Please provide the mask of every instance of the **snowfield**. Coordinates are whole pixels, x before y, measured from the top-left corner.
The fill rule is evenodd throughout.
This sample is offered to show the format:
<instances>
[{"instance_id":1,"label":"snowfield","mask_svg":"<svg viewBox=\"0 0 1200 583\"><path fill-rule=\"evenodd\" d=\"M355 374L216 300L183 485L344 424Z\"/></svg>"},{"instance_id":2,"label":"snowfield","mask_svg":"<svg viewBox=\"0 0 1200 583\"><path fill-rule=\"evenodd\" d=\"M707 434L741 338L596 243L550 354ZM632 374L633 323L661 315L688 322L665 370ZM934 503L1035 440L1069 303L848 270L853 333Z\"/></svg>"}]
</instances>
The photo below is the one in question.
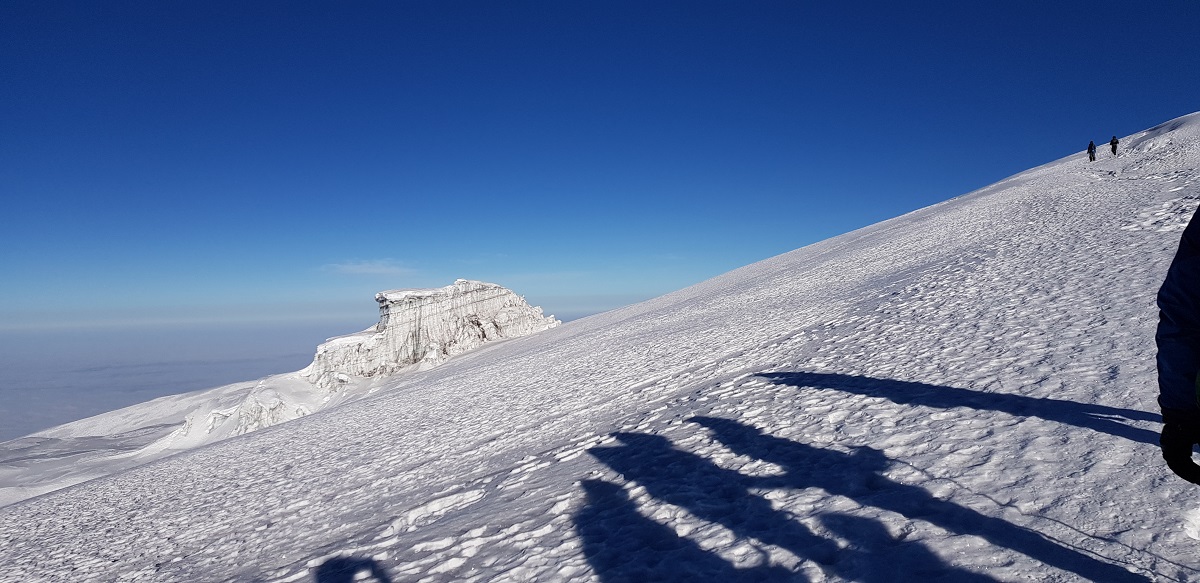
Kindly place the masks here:
<instances>
[{"instance_id":1,"label":"snowfield","mask_svg":"<svg viewBox=\"0 0 1200 583\"><path fill-rule=\"evenodd\" d=\"M0 508L0 581L351 581L354 577L406 581L1200 581L1200 489L1170 474L1159 456L1154 353L1155 297L1182 230L1200 202L1200 113L1121 139L1120 155L1078 153L958 198L754 264L666 296L461 355L438 368L390 377L369 397ZM0 471L22 464L16 441L0 445Z\"/></svg>"}]
</instances>

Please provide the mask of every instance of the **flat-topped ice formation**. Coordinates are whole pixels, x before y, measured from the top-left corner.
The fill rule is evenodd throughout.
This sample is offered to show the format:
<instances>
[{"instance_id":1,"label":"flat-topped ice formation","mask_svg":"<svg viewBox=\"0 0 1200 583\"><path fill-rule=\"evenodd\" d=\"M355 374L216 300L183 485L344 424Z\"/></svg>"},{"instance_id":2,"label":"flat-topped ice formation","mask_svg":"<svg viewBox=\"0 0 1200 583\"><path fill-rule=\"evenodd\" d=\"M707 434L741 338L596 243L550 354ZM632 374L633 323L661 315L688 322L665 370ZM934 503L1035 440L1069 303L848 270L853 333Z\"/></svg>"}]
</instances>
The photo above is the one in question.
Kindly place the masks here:
<instances>
[{"instance_id":1,"label":"flat-topped ice formation","mask_svg":"<svg viewBox=\"0 0 1200 583\"><path fill-rule=\"evenodd\" d=\"M375 393L387 376L407 370L425 370L492 341L519 337L557 326L560 322L511 291L496 284L461 279L443 288L383 291L376 295L380 310L380 322L363 332L331 339L318 347L313 362L303 370L196 392L169 396L53 428L7 443L0 450L0 507L5 505L177 453L303 417Z\"/></svg>"},{"instance_id":2,"label":"flat-topped ice formation","mask_svg":"<svg viewBox=\"0 0 1200 583\"><path fill-rule=\"evenodd\" d=\"M454 356L474 349L489 341L524 336L556 326L560 323L552 316L543 316L541 308L528 305L521 296L497 284L460 279L452 285L440 288L391 290L375 294L381 314L378 324L362 332L332 339L319 346L312 364L301 373L317 386L334 390L356 377L364 378L386 375L411 367L425 368L439 364Z\"/></svg>"}]
</instances>

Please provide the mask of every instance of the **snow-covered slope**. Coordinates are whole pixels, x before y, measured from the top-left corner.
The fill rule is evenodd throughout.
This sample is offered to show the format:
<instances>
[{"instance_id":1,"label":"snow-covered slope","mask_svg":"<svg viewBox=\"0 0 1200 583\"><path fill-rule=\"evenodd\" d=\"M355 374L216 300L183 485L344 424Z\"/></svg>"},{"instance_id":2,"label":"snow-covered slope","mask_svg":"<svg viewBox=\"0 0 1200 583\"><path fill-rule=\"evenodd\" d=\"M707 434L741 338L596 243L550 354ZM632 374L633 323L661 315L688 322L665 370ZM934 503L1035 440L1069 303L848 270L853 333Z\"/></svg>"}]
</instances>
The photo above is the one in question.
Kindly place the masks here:
<instances>
[{"instance_id":1,"label":"snow-covered slope","mask_svg":"<svg viewBox=\"0 0 1200 583\"><path fill-rule=\"evenodd\" d=\"M1081 152L953 200L751 265L667 296L496 345L430 370L392 377L373 396L0 509L0 580L345 581L353 571L382 573L394 581L1028 581L1188 581L1200 578L1195 517L1200 490L1168 474L1155 446L1154 294L1200 193L1200 116L1192 115L1123 139L1121 154L1089 162Z\"/></svg>"},{"instance_id":2,"label":"snow-covered slope","mask_svg":"<svg viewBox=\"0 0 1200 583\"><path fill-rule=\"evenodd\" d=\"M375 295L380 309L380 322L363 332L329 340L318 347L312 363L301 371L180 395L169 396L35 433L28 437L0 444L0 506L99 477L177 453L282 423L363 397L378 389L383 376L431 368L491 342L529 335L559 325L554 316L544 316L538 307L529 306L521 296L496 284L461 279L444 288L391 290Z\"/></svg>"}]
</instances>

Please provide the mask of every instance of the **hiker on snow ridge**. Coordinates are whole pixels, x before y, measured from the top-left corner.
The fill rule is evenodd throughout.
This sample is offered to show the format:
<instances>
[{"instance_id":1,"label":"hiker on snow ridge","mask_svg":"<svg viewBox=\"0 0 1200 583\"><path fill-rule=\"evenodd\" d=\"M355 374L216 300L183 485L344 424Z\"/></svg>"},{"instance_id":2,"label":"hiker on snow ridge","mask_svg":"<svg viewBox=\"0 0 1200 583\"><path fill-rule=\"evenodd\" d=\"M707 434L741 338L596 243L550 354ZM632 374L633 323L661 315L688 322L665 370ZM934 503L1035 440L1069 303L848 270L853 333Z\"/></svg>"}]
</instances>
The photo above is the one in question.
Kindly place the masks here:
<instances>
[{"instance_id":1,"label":"hiker on snow ridge","mask_svg":"<svg viewBox=\"0 0 1200 583\"><path fill-rule=\"evenodd\" d=\"M1117 154L1117 146L1119 141L1115 135L1114 135L1109 143L1111 147L1112 152L1113 156Z\"/></svg>"},{"instance_id":2,"label":"hiker on snow ridge","mask_svg":"<svg viewBox=\"0 0 1200 583\"><path fill-rule=\"evenodd\" d=\"M1094 141L1090 141L1087 150L1088 155L1090 161L1095 161L1095 157L1096 147Z\"/></svg>"},{"instance_id":3,"label":"hiker on snow ridge","mask_svg":"<svg viewBox=\"0 0 1200 583\"><path fill-rule=\"evenodd\" d=\"M1192 446L1200 442L1200 222L1197 211L1182 234L1179 247L1157 296L1160 313L1156 335L1159 402L1164 424L1160 439L1163 457L1171 470L1187 481L1200 484L1200 468L1192 459Z\"/></svg>"}]
</instances>

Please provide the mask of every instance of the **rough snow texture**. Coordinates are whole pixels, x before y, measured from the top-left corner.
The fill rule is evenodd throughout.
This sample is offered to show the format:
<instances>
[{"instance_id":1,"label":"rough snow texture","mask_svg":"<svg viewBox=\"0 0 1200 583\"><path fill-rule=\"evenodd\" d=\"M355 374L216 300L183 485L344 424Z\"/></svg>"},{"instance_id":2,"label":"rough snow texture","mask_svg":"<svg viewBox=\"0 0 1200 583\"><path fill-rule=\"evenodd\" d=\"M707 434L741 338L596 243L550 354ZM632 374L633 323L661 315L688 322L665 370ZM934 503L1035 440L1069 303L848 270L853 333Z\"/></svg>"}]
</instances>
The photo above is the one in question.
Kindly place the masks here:
<instances>
[{"instance_id":1,"label":"rough snow texture","mask_svg":"<svg viewBox=\"0 0 1200 583\"><path fill-rule=\"evenodd\" d=\"M373 571L396 581L1052 581L1200 581L1196 518L1200 489L1168 473L1159 455L1154 362L1155 294L1200 194L1200 117L1190 116L1123 139L1119 156L1075 154L950 201L757 263L669 295L494 346L430 370L380 379L374 396L0 509L0 581L342 581Z\"/></svg>"},{"instance_id":2,"label":"rough snow texture","mask_svg":"<svg viewBox=\"0 0 1200 583\"><path fill-rule=\"evenodd\" d=\"M302 373L320 387L333 388L350 381L352 377L373 377L391 374L414 366L425 368L440 364L453 356L472 350L489 341L524 336L551 328L560 323L552 316L543 316L541 309L527 304L524 299L511 291L495 284L459 279L452 285L436 289L416 289L385 291L375 295L380 311L380 322L371 329L354 335L332 339L319 347L313 363Z\"/></svg>"},{"instance_id":3,"label":"rough snow texture","mask_svg":"<svg viewBox=\"0 0 1200 583\"><path fill-rule=\"evenodd\" d=\"M320 410L365 397L378 388L371 378L407 370L427 369L493 341L527 335L557 326L559 322L506 288L494 284L460 279L450 286L434 289L397 290L378 293L381 322L363 333L332 339L318 347L314 361L302 371L181 395L169 396L51 429L0 445L0 506L8 504L211 443L291 421Z\"/></svg>"}]
</instances>

